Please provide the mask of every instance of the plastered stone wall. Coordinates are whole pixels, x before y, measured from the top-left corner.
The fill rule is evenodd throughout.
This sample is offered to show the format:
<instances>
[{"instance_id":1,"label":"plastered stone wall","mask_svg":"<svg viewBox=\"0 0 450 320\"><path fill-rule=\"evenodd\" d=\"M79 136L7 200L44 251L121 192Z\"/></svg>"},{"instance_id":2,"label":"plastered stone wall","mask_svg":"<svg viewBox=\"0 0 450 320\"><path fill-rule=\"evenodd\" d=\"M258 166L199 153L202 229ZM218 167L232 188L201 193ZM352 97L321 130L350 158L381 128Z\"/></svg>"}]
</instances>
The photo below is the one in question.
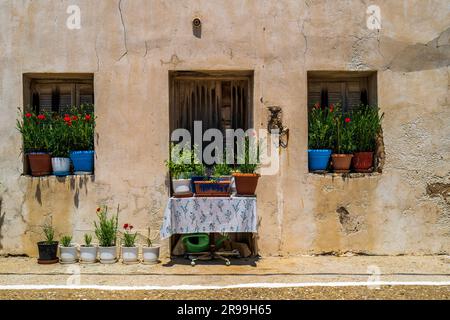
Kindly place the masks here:
<instances>
[{"instance_id":1,"label":"plastered stone wall","mask_svg":"<svg viewBox=\"0 0 450 320\"><path fill-rule=\"evenodd\" d=\"M92 232L95 209L99 204L107 204L113 212L120 205L120 223L128 222L143 230L149 226L157 234L168 195L166 171L163 164L168 154L169 70L254 70L254 110L255 128L266 128L268 105L281 105L285 124L290 128L289 148L281 152L281 167L277 175L262 177L257 191L259 223L258 246L261 256L355 252L370 254L437 254L450 252L450 160L449 63L450 11L447 0L413 1L345 1L323 0L289 1L259 0L237 1L202 0L182 1L131 0L11 1L5 0L0 2L0 220L0 253L37 255L35 242L40 240L39 226L50 216L59 233L74 233L76 241L81 242L83 232ZM309 175L307 165L307 74L308 70L377 70L379 107L385 114L383 126L386 157L383 174L345 179L339 176ZM22 74L29 72L70 73L94 73L96 115L98 115L95 177L33 178L22 176L21 138L15 127L17 112L23 101ZM81 8L81 30L68 30L66 8L74 3ZM366 8L372 4L381 7L381 30L368 30ZM198 16L203 24L201 39L193 37L191 21Z\"/></svg>"}]
</instances>

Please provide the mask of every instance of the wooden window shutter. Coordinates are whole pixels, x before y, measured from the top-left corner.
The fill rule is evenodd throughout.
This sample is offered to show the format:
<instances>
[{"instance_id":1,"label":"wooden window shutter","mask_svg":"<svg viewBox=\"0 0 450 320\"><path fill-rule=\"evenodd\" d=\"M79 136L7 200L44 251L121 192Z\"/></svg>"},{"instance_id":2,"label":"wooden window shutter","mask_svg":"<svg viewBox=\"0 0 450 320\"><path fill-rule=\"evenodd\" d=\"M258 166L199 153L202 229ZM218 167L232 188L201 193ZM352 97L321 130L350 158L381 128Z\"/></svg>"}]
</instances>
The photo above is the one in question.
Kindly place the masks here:
<instances>
[{"instance_id":1,"label":"wooden window shutter","mask_svg":"<svg viewBox=\"0 0 450 320\"><path fill-rule=\"evenodd\" d=\"M344 107L346 102L345 95L345 84L341 82L329 82L328 84L327 82L328 100L328 106L332 104L337 105L335 104L340 104Z\"/></svg>"},{"instance_id":2,"label":"wooden window shutter","mask_svg":"<svg viewBox=\"0 0 450 320\"><path fill-rule=\"evenodd\" d=\"M319 82L311 82L308 87L308 105L309 109L313 108L313 106L317 103L322 104L322 84Z\"/></svg>"}]
</instances>

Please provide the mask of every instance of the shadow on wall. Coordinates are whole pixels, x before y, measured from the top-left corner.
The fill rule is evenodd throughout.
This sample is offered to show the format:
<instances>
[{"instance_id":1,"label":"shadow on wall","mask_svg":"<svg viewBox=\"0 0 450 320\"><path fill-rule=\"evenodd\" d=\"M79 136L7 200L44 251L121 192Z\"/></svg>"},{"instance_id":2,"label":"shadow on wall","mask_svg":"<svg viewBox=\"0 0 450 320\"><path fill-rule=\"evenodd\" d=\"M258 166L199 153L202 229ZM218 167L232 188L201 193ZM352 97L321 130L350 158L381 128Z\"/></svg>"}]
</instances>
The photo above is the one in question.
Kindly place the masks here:
<instances>
[{"instance_id":1,"label":"shadow on wall","mask_svg":"<svg viewBox=\"0 0 450 320\"><path fill-rule=\"evenodd\" d=\"M59 183L65 184L68 178L69 180L69 185L70 191L74 191L73 200L74 204L77 209L79 206L79 200L80 190L85 189L85 194L88 195L88 179L91 183L95 182L95 178L92 174L88 176L75 176L59 177L55 177L56 181ZM39 179L35 188L34 193L34 197L37 202L42 206L42 183L41 179ZM78 184L76 183L78 179Z\"/></svg>"},{"instance_id":2,"label":"shadow on wall","mask_svg":"<svg viewBox=\"0 0 450 320\"><path fill-rule=\"evenodd\" d=\"M2 213L2 203L3 199L1 198L0 198L0 250L4 249L3 248L2 241L3 237L2 232L2 226L3 228L6 213Z\"/></svg>"},{"instance_id":3,"label":"shadow on wall","mask_svg":"<svg viewBox=\"0 0 450 320\"><path fill-rule=\"evenodd\" d=\"M450 28L447 28L437 37L431 41L425 44L421 43L407 46L398 54L397 54L385 68L394 71L410 72L434 69L446 67L450 64Z\"/></svg>"}]
</instances>

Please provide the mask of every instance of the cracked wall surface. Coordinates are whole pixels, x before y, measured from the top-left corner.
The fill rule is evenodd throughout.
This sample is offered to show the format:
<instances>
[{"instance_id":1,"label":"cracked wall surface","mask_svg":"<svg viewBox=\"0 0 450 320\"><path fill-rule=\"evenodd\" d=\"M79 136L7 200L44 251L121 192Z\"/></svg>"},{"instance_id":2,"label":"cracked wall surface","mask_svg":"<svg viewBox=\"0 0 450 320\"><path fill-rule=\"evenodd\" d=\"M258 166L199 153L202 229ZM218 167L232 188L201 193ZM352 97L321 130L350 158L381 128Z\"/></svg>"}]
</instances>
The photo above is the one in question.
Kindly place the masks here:
<instances>
[{"instance_id":1,"label":"cracked wall surface","mask_svg":"<svg viewBox=\"0 0 450 320\"><path fill-rule=\"evenodd\" d=\"M163 163L168 153L169 70L254 70L254 119L256 128L266 128L267 106L280 105L283 109L283 123L290 128L289 148L281 152L281 168L277 175L261 177L257 192L259 222L258 245L260 255L287 255L353 252L372 254L433 254L450 252L450 209L448 193L450 174L449 46L450 12L447 0L414 1L362 0L343 1L321 0L291 1L259 0L237 1L199 0L190 1L130 0L16 1L0 1L0 151L0 253L37 255L35 242L40 240L39 227L47 218L51 218L59 233L72 233L80 243L84 232L91 232L97 205L105 203L113 210L120 204L120 223L129 222L143 231L150 225L157 234L168 195L166 171ZM17 112L23 101L22 74L30 72L94 73L96 114L98 118L95 177L33 178L22 176L21 138L15 127ZM307 74L309 70L377 71L379 108L385 113L383 128L383 173L344 179L337 176L309 174L307 160ZM381 30L367 30L365 9L373 3L381 8ZM81 30L69 30L66 26L68 4L77 4L81 10ZM202 35L199 39L192 34L192 20L195 16L202 20Z\"/></svg>"}]
</instances>

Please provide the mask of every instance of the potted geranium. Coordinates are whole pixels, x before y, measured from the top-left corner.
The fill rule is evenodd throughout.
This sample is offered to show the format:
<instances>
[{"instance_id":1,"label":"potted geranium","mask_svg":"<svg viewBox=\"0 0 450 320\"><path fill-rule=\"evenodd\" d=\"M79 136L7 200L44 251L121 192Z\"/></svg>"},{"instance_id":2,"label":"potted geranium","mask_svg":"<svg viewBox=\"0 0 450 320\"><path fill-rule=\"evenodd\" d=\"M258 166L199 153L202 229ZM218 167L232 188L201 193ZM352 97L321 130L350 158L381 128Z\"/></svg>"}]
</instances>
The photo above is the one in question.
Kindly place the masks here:
<instances>
[{"instance_id":1,"label":"potted geranium","mask_svg":"<svg viewBox=\"0 0 450 320\"><path fill-rule=\"evenodd\" d=\"M175 196L182 196L191 193L191 183L192 161L192 154L190 150L182 148L180 144L175 145L171 143L170 150L170 159L165 162L170 174L172 184L173 192Z\"/></svg>"},{"instance_id":2,"label":"potted geranium","mask_svg":"<svg viewBox=\"0 0 450 320\"><path fill-rule=\"evenodd\" d=\"M72 243L72 236L68 235L66 235L61 238L60 253L60 262L64 264L68 264L77 262L78 260L77 248L75 244Z\"/></svg>"},{"instance_id":3,"label":"potted geranium","mask_svg":"<svg viewBox=\"0 0 450 320\"><path fill-rule=\"evenodd\" d=\"M350 172L351 161L353 157L353 152L355 148L354 139L353 129L353 125L352 121L350 117L338 112L335 118L336 128L336 148L335 153L332 154L332 165L334 172L339 173L346 173Z\"/></svg>"},{"instance_id":4,"label":"potted geranium","mask_svg":"<svg viewBox=\"0 0 450 320\"><path fill-rule=\"evenodd\" d=\"M124 231L123 236L122 253L122 257L123 263L127 264L134 263L138 262L139 247L135 245L137 234L138 233L132 233L132 229L134 228L131 224L125 223L123 226Z\"/></svg>"},{"instance_id":5,"label":"potted geranium","mask_svg":"<svg viewBox=\"0 0 450 320\"><path fill-rule=\"evenodd\" d=\"M155 245L151 237L151 230L149 226L147 234L146 241L147 246L143 246L142 248L143 262L145 264L155 264L159 262L160 247L159 245Z\"/></svg>"},{"instance_id":6,"label":"potted geranium","mask_svg":"<svg viewBox=\"0 0 450 320\"><path fill-rule=\"evenodd\" d=\"M70 129L69 122L65 121L61 118L57 117L52 122L50 133L50 148L52 156L51 163L52 161L53 174L57 176L65 176L70 174L70 160L69 156L70 140ZM68 115L65 115L64 119L67 119Z\"/></svg>"},{"instance_id":7,"label":"potted geranium","mask_svg":"<svg viewBox=\"0 0 450 320\"><path fill-rule=\"evenodd\" d=\"M97 209L97 215L100 223L94 222L95 234L99 242L99 254L100 262L105 264L109 264L117 262L117 253L116 240L118 228L118 212L114 217L108 218L108 206L104 206Z\"/></svg>"},{"instance_id":8,"label":"potted geranium","mask_svg":"<svg viewBox=\"0 0 450 320\"><path fill-rule=\"evenodd\" d=\"M233 172L234 182L235 180L237 194L242 195L254 195L256 190L257 185L260 175L256 173L256 171L260 165L259 144L258 142L255 142L254 138L245 137L244 142L243 154L237 154L238 161L237 170Z\"/></svg>"},{"instance_id":9,"label":"potted geranium","mask_svg":"<svg viewBox=\"0 0 450 320\"><path fill-rule=\"evenodd\" d=\"M353 167L356 172L373 172L373 158L376 147L376 142L377 136L381 131L381 124L384 114L380 116L377 107L365 106L359 109L353 116L354 122L355 151L353 161Z\"/></svg>"},{"instance_id":10,"label":"potted geranium","mask_svg":"<svg viewBox=\"0 0 450 320\"><path fill-rule=\"evenodd\" d=\"M93 238L91 234L84 234L84 245L80 245L80 259L81 263L95 263L97 260L97 246L93 245L92 242L92 238Z\"/></svg>"},{"instance_id":11,"label":"potted geranium","mask_svg":"<svg viewBox=\"0 0 450 320\"><path fill-rule=\"evenodd\" d=\"M41 241L37 243L39 255L38 262L40 264L52 264L58 262L57 254L58 246L58 241L54 241L55 231L51 224L45 224L42 228L43 233L45 237L45 241Z\"/></svg>"},{"instance_id":12,"label":"potted geranium","mask_svg":"<svg viewBox=\"0 0 450 320\"><path fill-rule=\"evenodd\" d=\"M95 119L93 113L89 108L82 107L75 113L71 115L65 115L64 120L71 129L71 145L70 158L73 164L75 174L92 174L94 170L94 141Z\"/></svg>"},{"instance_id":13,"label":"potted geranium","mask_svg":"<svg viewBox=\"0 0 450 320\"><path fill-rule=\"evenodd\" d=\"M29 165L32 176L43 176L51 174L52 170L51 157L49 153L50 133L51 118L48 114L42 113L37 115L31 112L28 112L23 115L21 120L17 120L17 128L22 135L23 141L23 150L24 154L28 160Z\"/></svg>"},{"instance_id":14,"label":"potted geranium","mask_svg":"<svg viewBox=\"0 0 450 320\"><path fill-rule=\"evenodd\" d=\"M308 122L308 165L310 171L325 171L328 167L334 141L334 107L332 104L329 108L323 107L323 108L317 103L309 113Z\"/></svg>"}]
</instances>

